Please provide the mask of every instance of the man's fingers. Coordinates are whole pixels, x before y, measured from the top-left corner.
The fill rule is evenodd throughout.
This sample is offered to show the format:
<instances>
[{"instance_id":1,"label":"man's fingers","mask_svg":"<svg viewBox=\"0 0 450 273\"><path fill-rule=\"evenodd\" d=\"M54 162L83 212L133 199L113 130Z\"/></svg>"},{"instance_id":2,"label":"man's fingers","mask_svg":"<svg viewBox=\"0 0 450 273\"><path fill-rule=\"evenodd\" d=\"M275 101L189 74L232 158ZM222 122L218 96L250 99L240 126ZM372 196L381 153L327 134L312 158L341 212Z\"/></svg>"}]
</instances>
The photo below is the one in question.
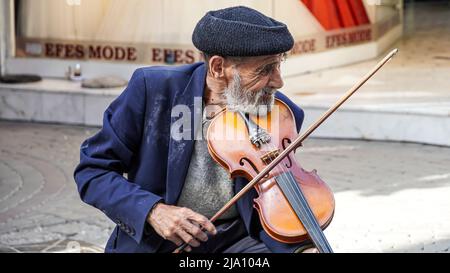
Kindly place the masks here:
<instances>
[{"instance_id":1,"label":"man's fingers","mask_svg":"<svg viewBox=\"0 0 450 273\"><path fill-rule=\"evenodd\" d=\"M180 246L184 243L182 239L178 236L176 235L174 235L168 238L167 239L172 242L178 246Z\"/></svg>"},{"instance_id":2,"label":"man's fingers","mask_svg":"<svg viewBox=\"0 0 450 273\"><path fill-rule=\"evenodd\" d=\"M194 223L192 223L188 220L187 220L183 222L183 226L185 230L186 231L192 235L195 238L204 242L208 241L208 237L206 233L202 231L200 227Z\"/></svg>"},{"instance_id":3,"label":"man's fingers","mask_svg":"<svg viewBox=\"0 0 450 273\"><path fill-rule=\"evenodd\" d=\"M187 243L191 246L194 247L198 247L200 244L200 242L196 240L193 236L187 233L187 232L180 228L177 232L177 234L183 241Z\"/></svg>"},{"instance_id":4,"label":"man's fingers","mask_svg":"<svg viewBox=\"0 0 450 273\"><path fill-rule=\"evenodd\" d=\"M189 215L188 213L188 218L199 224L204 228L210 233L214 235L218 234L217 233L217 231L215 227L211 222L209 219L202 215L192 211L190 211Z\"/></svg>"},{"instance_id":5,"label":"man's fingers","mask_svg":"<svg viewBox=\"0 0 450 273\"><path fill-rule=\"evenodd\" d=\"M168 238L167 239L177 245L177 247L179 247L184 244L184 242L178 235L174 234L175 235L171 236ZM188 245L184 248L184 251L189 252L193 249Z\"/></svg>"}]
</instances>

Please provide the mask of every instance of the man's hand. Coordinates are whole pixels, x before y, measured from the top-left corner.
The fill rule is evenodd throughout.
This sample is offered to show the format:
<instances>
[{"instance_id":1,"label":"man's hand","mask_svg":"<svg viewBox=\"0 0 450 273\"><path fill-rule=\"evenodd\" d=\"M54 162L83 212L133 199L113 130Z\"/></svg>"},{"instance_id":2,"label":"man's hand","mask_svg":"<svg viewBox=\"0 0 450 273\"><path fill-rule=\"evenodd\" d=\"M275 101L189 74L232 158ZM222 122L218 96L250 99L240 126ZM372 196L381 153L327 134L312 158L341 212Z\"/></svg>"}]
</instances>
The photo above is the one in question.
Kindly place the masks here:
<instances>
[{"instance_id":1,"label":"man's hand","mask_svg":"<svg viewBox=\"0 0 450 273\"><path fill-rule=\"evenodd\" d=\"M182 245L183 243L187 243L190 245L184 249L187 251L191 251L191 247L196 247L200 245L200 241L206 242L208 238L206 233L202 231L202 227L212 234L215 235L217 231L214 226L206 217L187 208L168 205L159 202L151 211L148 216L147 221L161 237L174 243L178 246Z\"/></svg>"}]
</instances>

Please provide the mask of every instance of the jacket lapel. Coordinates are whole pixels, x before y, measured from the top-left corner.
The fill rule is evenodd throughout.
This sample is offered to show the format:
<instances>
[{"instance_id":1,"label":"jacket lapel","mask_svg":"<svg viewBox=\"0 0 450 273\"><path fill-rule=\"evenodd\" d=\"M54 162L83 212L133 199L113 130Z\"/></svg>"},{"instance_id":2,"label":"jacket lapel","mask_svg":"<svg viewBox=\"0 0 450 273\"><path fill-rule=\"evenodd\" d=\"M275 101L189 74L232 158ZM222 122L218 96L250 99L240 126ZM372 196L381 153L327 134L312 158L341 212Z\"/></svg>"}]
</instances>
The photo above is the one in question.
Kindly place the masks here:
<instances>
[{"instance_id":1,"label":"jacket lapel","mask_svg":"<svg viewBox=\"0 0 450 273\"><path fill-rule=\"evenodd\" d=\"M182 139L178 140L173 137L171 133L169 144L169 152L167 169L166 194L165 202L168 204L175 204L177 201L183 187L187 173L194 145L195 130L201 125L202 109L202 101L206 75L206 69L204 64L197 67L193 73L185 89L181 92L177 92L175 96L172 108L176 107L185 114L178 116L177 110L173 111L173 117L171 118L171 132L173 128L177 128L180 123L186 124L190 123L190 128L183 128L183 131L190 135L190 139Z\"/></svg>"}]
</instances>

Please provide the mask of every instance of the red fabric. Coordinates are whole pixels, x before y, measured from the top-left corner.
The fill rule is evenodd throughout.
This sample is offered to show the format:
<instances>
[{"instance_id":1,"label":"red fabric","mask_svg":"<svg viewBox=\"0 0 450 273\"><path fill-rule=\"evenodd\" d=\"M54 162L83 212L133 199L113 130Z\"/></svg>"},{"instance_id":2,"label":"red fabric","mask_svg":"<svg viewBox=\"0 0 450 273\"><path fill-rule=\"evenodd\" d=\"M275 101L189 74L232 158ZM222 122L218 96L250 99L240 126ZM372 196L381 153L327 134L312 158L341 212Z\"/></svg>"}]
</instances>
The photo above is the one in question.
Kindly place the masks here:
<instances>
[{"instance_id":1,"label":"red fabric","mask_svg":"<svg viewBox=\"0 0 450 273\"><path fill-rule=\"evenodd\" d=\"M311 0L300 0L305 4L315 17L321 24L326 30L329 30L337 28L341 28L341 24L339 16L335 5L333 0L321 0L317 1Z\"/></svg>"},{"instance_id":2,"label":"red fabric","mask_svg":"<svg viewBox=\"0 0 450 273\"><path fill-rule=\"evenodd\" d=\"M370 23L364 6L361 0L300 0L311 12L323 27L328 30L351 27Z\"/></svg>"},{"instance_id":3,"label":"red fabric","mask_svg":"<svg viewBox=\"0 0 450 273\"><path fill-rule=\"evenodd\" d=\"M352 13L352 11L349 4L347 0L335 0L335 4L337 5L340 19L341 17L342 24L344 28L348 27L352 27L357 25Z\"/></svg>"},{"instance_id":4,"label":"red fabric","mask_svg":"<svg viewBox=\"0 0 450 273\"><path fill-rule=\"evenodd\" d=\"M357 23L357 25L362 25L371 23L370 22L370 21L367 14L363 2L362 4L362 0L347 0L350 4L350 6L353 12L354 17Z\"/></svg>"}]
</instances>

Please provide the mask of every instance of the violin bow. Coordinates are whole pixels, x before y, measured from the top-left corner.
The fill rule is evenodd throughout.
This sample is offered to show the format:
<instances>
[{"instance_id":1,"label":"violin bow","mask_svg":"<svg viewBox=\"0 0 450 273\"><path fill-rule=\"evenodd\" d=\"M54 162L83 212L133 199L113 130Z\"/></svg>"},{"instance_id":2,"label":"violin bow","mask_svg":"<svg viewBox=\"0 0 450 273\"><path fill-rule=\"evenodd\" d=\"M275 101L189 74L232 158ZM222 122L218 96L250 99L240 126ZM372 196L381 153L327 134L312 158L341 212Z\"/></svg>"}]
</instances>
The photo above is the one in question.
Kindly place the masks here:
<instances>
[{"instance_id":1,"label":"violin bow","mask_svg":"<svg viewBox=\"0 0 450 273\"><path fill-rule=\"evenodd\" d=\"M313 132L349 98L370 78L385 64L394 57L394 56L398 51L397 47L389 53L371 70L357 83L341 98L331 107L315 122L302 134L300 135L292 142L274 159L243 188L220 209L210 220L212 223L216 220L233 205L246 193L251 189L279 163L291 152L301 145L304 140ZM185 248L189 244L185 243L173 251L173 253L179 253L185 249Z\"/></svg>"}]
</instances>

